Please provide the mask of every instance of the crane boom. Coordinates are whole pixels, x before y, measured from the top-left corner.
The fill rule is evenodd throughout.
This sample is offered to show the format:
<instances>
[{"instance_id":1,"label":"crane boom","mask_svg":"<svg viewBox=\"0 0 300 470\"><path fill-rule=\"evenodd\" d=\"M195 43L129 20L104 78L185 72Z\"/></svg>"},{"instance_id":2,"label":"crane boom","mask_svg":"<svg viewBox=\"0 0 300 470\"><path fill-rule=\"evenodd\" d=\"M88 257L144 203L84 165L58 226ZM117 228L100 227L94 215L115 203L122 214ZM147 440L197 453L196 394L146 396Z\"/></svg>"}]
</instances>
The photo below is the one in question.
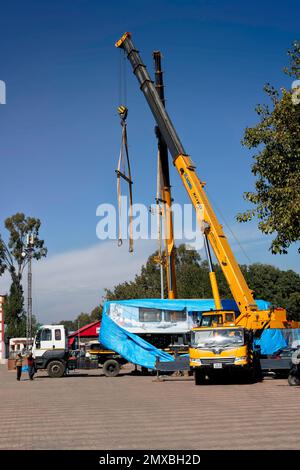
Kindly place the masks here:
<instances>
[{"instance_id":1,"label":"crane boom","mask_svg":"<svg viewBox=\"0 0 300 470\"><path fill-rule=\"evenodd\" d=\"M145 96L156 122L173 158L173 162L178 171L181 178L196 211L202 210L203 217L205 222L206 228L204 229L210 244L221 267L232 293L241 313L246 315L251 311L256 311L258 308L255 302L251 291L248 286L230 247L225 235L219 222L204 191L204 185L199 179L196 172L196 168L191 159L186 153L169 116L165 108L149 75L146 67L142 61L138 51L133 44L130 33L125 33L120 40L116 43L116 47L120 47L124 49L131 64L134 72L140 84L140 87Z\"/></svg>"}]
</instances>

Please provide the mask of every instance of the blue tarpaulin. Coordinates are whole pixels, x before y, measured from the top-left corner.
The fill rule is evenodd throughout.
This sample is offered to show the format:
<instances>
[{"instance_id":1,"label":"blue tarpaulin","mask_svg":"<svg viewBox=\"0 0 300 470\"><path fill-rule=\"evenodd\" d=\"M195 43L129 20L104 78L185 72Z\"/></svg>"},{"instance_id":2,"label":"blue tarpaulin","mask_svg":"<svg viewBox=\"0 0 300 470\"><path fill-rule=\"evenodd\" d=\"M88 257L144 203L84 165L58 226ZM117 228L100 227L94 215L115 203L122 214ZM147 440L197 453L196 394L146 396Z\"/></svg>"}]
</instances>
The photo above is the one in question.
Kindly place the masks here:
<instances>
[{"instance_id":1,"label":"blue tarpaulin","mask_svg":"<svg viewBox=\"0 0 300 470\"><path fill-rule=\"evenodd\" d=\"M179 311L185 309L189 312L202 311L208 311L215 308L215 304L213 299L171 299L173 300L165 299L131 299L129 300L118 300L105 303L103 312L108 310L110 303L115 303L126 306L135 307L152 308ZM221 301L223 310L233 310L239 312L235 301L231 299L222 299ZM268 309L271 303L263 300L257 300L255 301L260 311L261 310Z\"/></svg>"},{"instance_id":2,"label":"blue tarpaulin","mask_svg":"<svg viewBox=\"0 0 300 470\"><path fill-rule=\"evenodd\" d=\"M300 344L300 329L267 329L262 332L261 337L254 340L254 344L260 346L260 353L263 355L271 355L286 347L297 347L297 343Z\"/></svg>"},{"instance_id":3,"label":"blue tarpaulin","mask_svg":"<svg viewBox=\"0 0 300 470\"><path fill-rule=\"evenodd\" d=\"M125 306L175 310L180 311L186 309L187 312L203 312L216 308L213 299L178 299L174 300L162 299L135 299L131 300L124 300L104 303L99 339L105 348L115 351L131 363L136 364L149 369L154 369L157 357L162 361L167 361L174 360L172 356L158 349L137 335L126 330L117 324L110 318L108 314L110 303L116 303ZM221 301L224 309L239 311L236 304L233 300L225 299ZM271 303L258 299L257 304L260 310L268 308Z\"/></svg>"},{"instance_id":4,"label":"blue tarpaulin","mask_svg":"<svg viewBox=\"0 0 300 470\"><path fill-rule=\"evenodd\" d=\"M100 332L100 342L108 349L110 349L118 353L127 360L132 363L150 369L154 369L155 367L156 358L158 358L162 361L170 361L174 360L172 356L158 349L138 336L123 329L110 319L106 312L103 311Z\"/></svg>"}]
</instances>

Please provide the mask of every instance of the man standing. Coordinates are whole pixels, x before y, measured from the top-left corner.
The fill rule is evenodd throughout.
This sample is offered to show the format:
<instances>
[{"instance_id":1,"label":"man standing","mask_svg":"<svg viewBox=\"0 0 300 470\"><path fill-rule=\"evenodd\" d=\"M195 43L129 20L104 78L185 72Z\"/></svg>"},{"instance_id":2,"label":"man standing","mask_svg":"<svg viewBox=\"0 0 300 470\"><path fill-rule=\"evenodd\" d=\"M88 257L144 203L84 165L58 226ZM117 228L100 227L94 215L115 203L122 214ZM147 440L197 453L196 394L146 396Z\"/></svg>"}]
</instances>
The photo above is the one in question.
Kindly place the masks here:
<instances>
[{"instance_id":1,"label":"man standing","mask_svg":"<svg viewBox=\"0 0 300 470\"><path fill-rule=\"evenodd\" d=\"M33 377L35 372L35 368L34 359L32 353L29 353L28 357L27 358L28 368L28 372L30 380L33 380Z\"/></svg>"},{"instance_id":2,"label":"man standing","mask_svg":"<svg viewBox=\"0 0 300 470\"><path fill-rule=\"evenodd\" d=\"M15 367L17 371L17 379L19 382L22 374L22 368L23 360L21 354L22 353L18 353L15 362Z\"/></svg>"}]
</instances>

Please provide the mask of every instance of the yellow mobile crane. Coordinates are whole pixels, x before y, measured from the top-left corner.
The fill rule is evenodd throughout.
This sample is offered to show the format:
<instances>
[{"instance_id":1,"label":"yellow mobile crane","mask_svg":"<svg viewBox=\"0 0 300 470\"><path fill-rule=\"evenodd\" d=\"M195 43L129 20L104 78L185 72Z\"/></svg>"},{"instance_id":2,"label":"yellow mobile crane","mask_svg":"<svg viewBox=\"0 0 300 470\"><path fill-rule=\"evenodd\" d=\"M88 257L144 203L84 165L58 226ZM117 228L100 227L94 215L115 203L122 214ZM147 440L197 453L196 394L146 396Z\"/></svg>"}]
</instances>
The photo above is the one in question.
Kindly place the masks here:
<instances>
[{"instance_id":1,"label":"yellow mobile crane","mask_svg":"<svg viewBox=\"0 0 300 470\"><path fill-rule=\"evenodd\" d=\"M236 260L221 226L208 199L204 189L205 183L200 180L196 172L196 168L190 157L186 152L179 138L170 118L141 58L138 50L134 47L130 33L126 32L115 45L125 51L144 95L155 119L159 130L168 148L180 177L199 218L209 265L211 285L215 303L215 310L203 314L202 323L199 328L192 329L192 335L190 353L190 365L195 368L195 381L197 385L205 379L205 365L216 369L231 365L236 369L244 369L254 376L257 362L252 347L253 332L267 328L285 328L293 326L287 321L285 309L276 308L260 311L257 305ZM210 248L212 248L217 260L221 267L239 311L238 315L232 311L226 311L222 309L217 283L211 259Z\"/></svg>"}]
</instances>

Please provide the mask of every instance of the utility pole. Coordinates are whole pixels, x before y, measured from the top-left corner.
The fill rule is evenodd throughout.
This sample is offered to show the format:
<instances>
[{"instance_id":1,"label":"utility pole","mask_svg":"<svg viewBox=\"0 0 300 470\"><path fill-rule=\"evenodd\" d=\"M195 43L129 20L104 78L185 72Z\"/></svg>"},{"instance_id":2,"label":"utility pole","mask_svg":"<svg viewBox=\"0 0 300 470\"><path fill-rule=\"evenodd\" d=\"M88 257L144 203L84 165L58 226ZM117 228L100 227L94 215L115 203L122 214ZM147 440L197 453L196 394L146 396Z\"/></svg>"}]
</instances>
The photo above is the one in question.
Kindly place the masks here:
<instances>
[{"instance_id":1,"label":"utility pole","mask_svg":"<svg viewBox=\"0 0 300 470\"><path fill-rule=\"evenodd\" d=\"M32 255L34 246L35 238L33 234L28 234L26 241L25 256L28 255L28 266L27 289L27 305L26 328L26 349L28 350L30 344L32 340Z\"/></svg>"},{"instance_id":2,"label":"utility pole","mask_svg":"<svg viewBox=\"0 0 300 470\"><path fill-rule=\"evenodd\" d=\"M78 329L77 331L78 345L78 349L80 352L80 333L79 328L80 330L80 323L78 319L77 323L77 327Z\"/></svg>"}]
</instances>

